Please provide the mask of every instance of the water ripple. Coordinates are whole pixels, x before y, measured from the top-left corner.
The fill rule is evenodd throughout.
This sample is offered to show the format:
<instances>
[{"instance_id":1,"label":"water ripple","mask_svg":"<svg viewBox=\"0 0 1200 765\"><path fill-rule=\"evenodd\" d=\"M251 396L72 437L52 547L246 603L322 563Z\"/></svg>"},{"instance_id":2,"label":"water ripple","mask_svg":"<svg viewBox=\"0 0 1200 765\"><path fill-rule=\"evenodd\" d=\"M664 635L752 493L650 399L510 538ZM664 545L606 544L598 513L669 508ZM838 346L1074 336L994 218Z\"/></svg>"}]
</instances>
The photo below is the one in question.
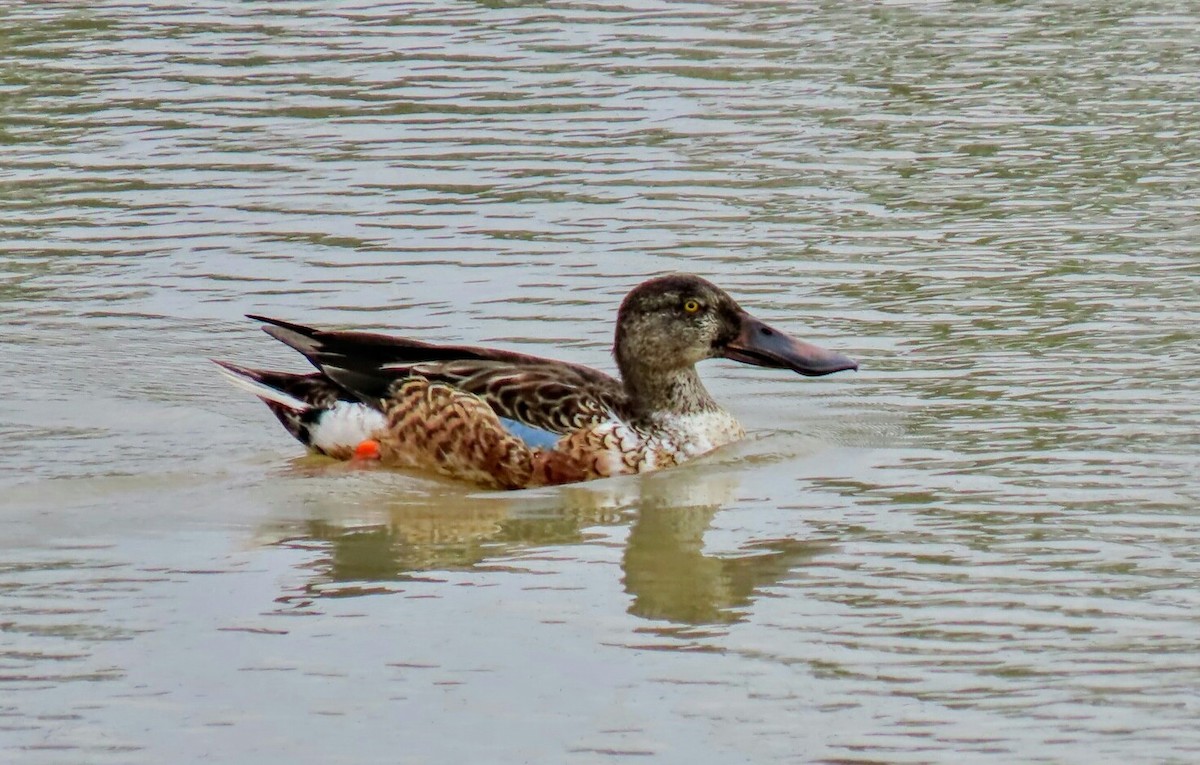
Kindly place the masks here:
<instances>
[{"instance_id":1,"label":"water ripple","mask_svg":"<svg viewBox=\"0 0 1200 765\"><path fill-rule=\"evenodd\" d=\"M0 734L18 737L29 762L51 761L65 750L101 762L132 753L244 760L246 740L274 740L293 761L363 746L363 761L391 761L399 718L406 752L478 762L495 755L479 741L502 741L515 760L630 754L781 761L801 752L814 761L1194 761L1196 754L1197 501L1200 299L1196 15L1174 3L991 5L788 3L265 3L162 2L5 6L0 244L0 357L11 376L0 442L9 564L0 571L1 681L16 698L0 705ZM355 473L303 462L257 403L231 396L209 367L208 355L300 368L239 315L254 311L330 325L406 331L435 341L486 342L608 368L612 315L624 291L646 275L675 269L708 274L769 321L862 358L857 376L805 381L714 362L705 377L760 438L672 477L500 503L406 476ZM446 737L442 708L477 729L497 736ZM146 704L175 723L170 741L144 729ZM100 540L105 553L53 556L55 543ZM211 587L205 570L236 574L244 589ZM189 546L195 528L218 529L201 554ZM297 722L318 735L290 750ZM376 735L336 726L347 712ZM233 670L214 656L245 652ZM303 701L318 677L323 699ZM226 552L259 541L250 557Z\"/></svg>"}]
</instances>

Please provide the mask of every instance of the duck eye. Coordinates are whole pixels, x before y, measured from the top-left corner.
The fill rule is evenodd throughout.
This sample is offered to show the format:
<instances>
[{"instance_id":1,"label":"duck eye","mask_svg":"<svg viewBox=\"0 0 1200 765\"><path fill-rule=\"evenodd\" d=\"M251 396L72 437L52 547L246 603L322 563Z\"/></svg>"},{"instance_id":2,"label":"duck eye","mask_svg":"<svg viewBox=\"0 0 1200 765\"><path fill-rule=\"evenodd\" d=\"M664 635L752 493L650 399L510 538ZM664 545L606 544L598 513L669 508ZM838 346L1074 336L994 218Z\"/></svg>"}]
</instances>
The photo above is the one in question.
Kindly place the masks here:
<instances>
[{"instance_id":1,"label":"duck eye","mask_svg":"<svg viewBox=\"0 0 1200 765\"><path fill-rule=\"evenodd\" d=\"M696 299L688 299L683 304L683 308L686 313L693 314L697 313L701 308L701 304Z\"/></svg>"}]
</instances>

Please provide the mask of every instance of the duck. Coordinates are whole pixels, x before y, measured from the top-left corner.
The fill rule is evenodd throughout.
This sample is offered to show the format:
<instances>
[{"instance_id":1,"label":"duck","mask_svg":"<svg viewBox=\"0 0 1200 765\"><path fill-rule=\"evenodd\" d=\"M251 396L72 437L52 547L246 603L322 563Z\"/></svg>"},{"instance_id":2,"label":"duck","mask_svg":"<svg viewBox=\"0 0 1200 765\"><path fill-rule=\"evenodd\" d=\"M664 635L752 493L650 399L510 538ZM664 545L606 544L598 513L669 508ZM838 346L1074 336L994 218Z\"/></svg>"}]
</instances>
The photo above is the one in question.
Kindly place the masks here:
<instances>
[{"instance_id":1,"label":"duck","mask_svg":"<svg viewBox=\"0 0 1200 765\"><path fill-rule=\"evenodd\" d=\"M695 274L671 274L645 280L630 291L617 310L613 351L618 377L587 366L499 349L430 343L410 338L357 331L324 330L248 313L270 336L302 354L318 371L297 373L256 369L214 359L228 381L260 398L290 434L311 451L341 460L370 459L395 467L430 472L490 489L521 489L654 471L675 466L745 437L743 426L705 389L695 365L714 357L814 377L859 368L855 359L796 338L763 322L741 307L727 292Z\"/></svg>"}]
</instances>

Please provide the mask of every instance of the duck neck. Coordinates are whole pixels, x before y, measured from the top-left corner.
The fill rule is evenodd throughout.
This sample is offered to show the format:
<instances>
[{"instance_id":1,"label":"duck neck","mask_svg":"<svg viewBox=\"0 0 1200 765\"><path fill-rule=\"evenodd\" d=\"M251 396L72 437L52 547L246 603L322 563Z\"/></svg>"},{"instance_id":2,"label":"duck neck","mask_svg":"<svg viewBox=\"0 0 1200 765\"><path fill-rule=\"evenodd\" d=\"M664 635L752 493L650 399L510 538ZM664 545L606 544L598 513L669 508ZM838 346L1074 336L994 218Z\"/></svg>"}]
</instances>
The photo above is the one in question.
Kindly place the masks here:
<instances>
[{"instance_id":1,"label":"duck neck","mask_svg":"<svg viewBox=\"0 0 1200 765\"><path fill-rule=\"evenodd\" d=\"M719 407L704 386L694 366L676 369L649 369L643 366L627 369L621 364L624 386L630 403L631 413L636 419L651 419L665 415L686 415L712 411L719 411Z\"/></svg>"}]
</instances>

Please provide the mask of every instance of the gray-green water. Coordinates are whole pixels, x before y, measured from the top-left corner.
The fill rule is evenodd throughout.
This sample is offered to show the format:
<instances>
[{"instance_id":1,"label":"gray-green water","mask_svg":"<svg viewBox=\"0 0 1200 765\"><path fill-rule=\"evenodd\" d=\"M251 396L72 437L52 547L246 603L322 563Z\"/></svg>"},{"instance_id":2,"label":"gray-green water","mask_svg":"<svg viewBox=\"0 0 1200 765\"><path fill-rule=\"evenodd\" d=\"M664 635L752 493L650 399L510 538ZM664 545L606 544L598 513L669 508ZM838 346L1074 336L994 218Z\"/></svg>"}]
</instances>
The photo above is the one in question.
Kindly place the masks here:
<instances>
[{"instance_id":1,"label":"gray-green water","mask_svg":"<svg viewBox=\"0 0 1200 765\"><path fill-rule=\"evenodd\" d=\"M1189 3L557 3L0 3L0 434L0 749L10 763L280 763L1195 762L1200 748L1200 18ZM722 284L768 321L861 359L861 373L814 380L710 361L704 376L755 437L709 458L659 475L517 494L481 493L416 476L354 469L305 458L259 403L221 383L207 356L300 370L299 360L239 316L248 311L339 327L384 328L442 341L485 343L611 368L607 350L616 303L645 274L696 271Z\"/></svg>"}]
</instances>

